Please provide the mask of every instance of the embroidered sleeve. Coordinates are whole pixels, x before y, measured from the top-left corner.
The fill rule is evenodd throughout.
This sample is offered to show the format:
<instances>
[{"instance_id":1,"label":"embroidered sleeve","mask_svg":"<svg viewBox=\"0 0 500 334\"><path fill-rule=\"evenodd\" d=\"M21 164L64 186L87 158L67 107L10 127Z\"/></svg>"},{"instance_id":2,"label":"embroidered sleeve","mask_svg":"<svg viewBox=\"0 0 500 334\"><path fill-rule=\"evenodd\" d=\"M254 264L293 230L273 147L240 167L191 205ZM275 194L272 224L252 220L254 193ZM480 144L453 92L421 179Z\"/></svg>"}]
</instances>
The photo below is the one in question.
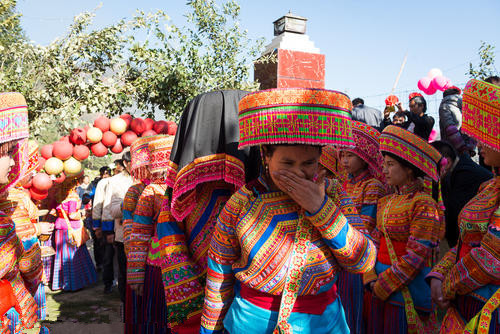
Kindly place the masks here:
<instances>
[{"instance_id":1,"label":"embroidered sleeve","mask_svg":"<svg viewBox=\"0 0 500 334\"><path fill-rule=\"evenodd\" d=\"M161 254L162 258L162 275L168 313L168 323L170 328L180 324L195 315L200 313L203 305L204 295L204 286L201 281L204 278L200 269L192 259L188 248L183 224L178 223L170 212L170 200L165 197L158 220L158 237L159 241L162 246Z\"/></svg>"},{"instance_id":2,"label":"embroidered sleeve","mask_svg":"<svg viewBox=\"0 0 500 334\"><path fill-rule=\"evenodd\" d=\"M360 216L368 233L369 233L374 229L376 225L377 207L378 200L384 196L385 196L386 192L381 182L376 179L371 179L367 185L364 191L363 198L363 202L360 211Z\"/></svg>"},{"instance_id":3,"label":"embroidered sleeve","mask_svg":"<svg viewBox=\"0 0 500 334\"><path fill-rule=\"evenodd\" d=\"M248 202L248 198L243 191L245 191L245 186L231 197L218 217L209 251L204 307L201 322L201 329L200 333L222 333L223 327L223 320L232 301L234 296L233 286L235 280L232 265L240 256L240 245L236 233L236 228L240 211L242 211Z\"/></svg>"},{"instance_id":4,"label":"embroidered sleeve","mask_svg":"<svg viewBox=\"0 0 500 334\"><path fill-rule=\"evenodd\" d=\"M374 266L376 258L376 250L374 244L365 235L350 225L359 223L360 219L358 214L352 201L340 188L334 185L329 185L327 189L327 197L321 209L314 215L306 215L311 223L316 227L331 250L336 259L343 268L354 273L363 273L371 270Z\"/></svg>"},{"instance_id":5,"label":"embroidered sleeve","mask_svg":"<svg viewBox=\"0 0 500 334\"><path fill-rule=\"evenodd\" d=\"M431 271L425 278L436 278L443 281L446 276L453 266L455 265L457 256L457 247L455 246L447 252L439 262L438 264L433 267Z\"/></svg>"},{"instance_id":6,"label":"embroidered sleeve","mask_svg":"<svg viewBox=\"0 0 500 334\"><path fill-rule=\"evenodd\" d=\"M139 197L142 192L144 188L139 185L132 185L128 190L125 196L123 203L122 211L123 219L123 230L124 236L123 234L124 246L125 252L128 253L128 250L130 238L130 233L132 228L133 218L133 214L135 210Z\"/></svg>"},{"instance_id":7,"label":"embroidered sleeve","mask_svg":"<svg viewBox=\"0 0 500 334\"><path fill-rule=\"evenodd\" d=\"M378 278L374 285L373 290L378 298L385 300L394 292L399 290L415 278L432 256L432 251L438 245L440 224L437 205L430 196L417 194L414 198L415 203L413 206L412 220L410 223L410 235L406 247L406 253L402 256L386 270L378 275Z\"/></svg>"},{"instance_id":8,"label":"embroidered sleeve","mask_svg":"<svg viewBox=\"0 0 500 334\"><path fill-rule=\"evenodd\" d=\"M155 194L151 185L145 188L139 198L133 217L132 227L130 233L129 249L128 253L127 282L130 284L143 284L144 282L145 268L150 239L153 237L154 233L153 214L154 216L154 198Z\"/></svg>"},{"instance_id":9,"label":"embroidered sleeve","mask_svg":"<svg viewBox=\"0 0 500 334\"><path fill-rule=\"evenodd\" d=\"M456 294L464 295L474 290L491 282L500 280L500 208L497 209L493 216L487 232L484 236L479 247L474 248L466 255L456 263L445 277L442 287L443 291L443 296L448 299L454 299Z\"/></svg>"}]
</instances>

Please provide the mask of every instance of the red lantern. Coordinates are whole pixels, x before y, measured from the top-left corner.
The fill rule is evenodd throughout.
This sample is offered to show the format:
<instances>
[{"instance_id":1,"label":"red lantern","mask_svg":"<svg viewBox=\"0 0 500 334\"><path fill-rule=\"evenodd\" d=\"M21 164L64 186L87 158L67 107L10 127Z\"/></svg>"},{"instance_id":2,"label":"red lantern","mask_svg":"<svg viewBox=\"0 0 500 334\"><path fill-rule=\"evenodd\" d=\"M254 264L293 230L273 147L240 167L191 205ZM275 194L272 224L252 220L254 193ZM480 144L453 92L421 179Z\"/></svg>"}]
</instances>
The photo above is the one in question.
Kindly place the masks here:
<instances>
[{"instance_id":1,"label":"red lantern","mask_svg":"<svg viewBox=\"0 0 500 334\"><path fill-rule=\"evenodd\" d=\"M90 151L88 147L84 145L78 145L74 147L73 152L73 158L74 156L77 160L82 161L88 158L90 154Z\"/></svg>"},{"instance_id":2,"label":"red lantern","mask_svg":"<svg viewBox=\"0 0 500 334\"><path fill-rule=\"evenodd\" d=\"M108 152L108 151L107 147L100 142L97 143L92 145L91 148L92 153L97 157L104 157Z\"/></svg>"},{"instance_id":3,"label":"red lantern","mask_svg":"<svg viewBox=\"0 0 500 334\"><path fill-rule=\"evenodd\" d=\"M70 134L70 142L76 145L81 145L85 144L86 140L87 140L86 135L86 130L85 130L81 128L76 128L72 130Z\"/></svg>"},{"instance_id":4,"label":"red lantern","mask_svg":"<svg viewBox=\"0 0 500 334\"><path fill-rule=\"evenodd\" d=\"M136 118L132 120L130 127L137 135L141 135L145 130L146 132L146 125L143 119L141 118Z\"/></svg>"},{"instance_id":5,"label":"red lantern","mask_svg":"<svg viewBox=\"0 0 500 334\"><path fill-rule=\"evenodd\" d=\"M32 186L29 190L31 198L35 200L42 200L48 197L48 190L46 191L42 191L37 189L33 187Z\"/></svg>"},{"instance_id":6,"label":"red lantern","mask_svg":"<svg viewBox=\"0 0 500 334\"><path fill-rule=\"evenodd\" d=\"M154 123L153 129L156 133L161 134L168 134L168 129L169 127L167 122L163 120L161 120Z\"/></svg>"},{"instance_id":7,"label":"red lantern","mask_svg":"<svg viewBox=\"0 0 500 334\"><path fill-rule=\"evenodd\" d=\"M53 145L53 156L58 158L61 160L66 160L71 157L71 156L73 152L73 145L68 142L64 142L58 141L60 142L55 142Z\"/></svg>"},{"instance_id":8,"label":"red lantern","mask_svg":"<svg viewBox=\"0 0 500 334\"><path fill-rule=\"evenodd\" d=\"M100 129L103 133L110 130L110 121L107 117L103 116L99 116L94 122L94 127L96 127Z\"/></svg>"},{"instance_id":9,"label":"red lantern","mask_svg":"<svg viewBox=\"0 0 500 334\"><path fill-rule=\"evenodd\" d=\"M110 131L108 131L104 133L101 141L106 147L113 147L117 140L117 135Z\"/></svg>"},{"instance_id":10,"label":"red lantern","mask_svg":"<svg viewBox=\"0 0 500 334\"><path fill-rule=\"evenodd\" d=\"M128 131L127 131L121 136L120 140L124 147L130 146L138 137L135 132L134 132L130 130Z\"/></svg>"},{"instance_id":11,"label":"red lantern","mask_svg":"<svg viewBox=\"0 0 500 334\"><path fill-rule=\"evenodd\" d=\"M46 144L48 145L44 145L41 149L41 154L44 159L48 159L52 157L53 157L53 145L51 144Z\"/></svg>"},{"instance_id":12,"label":"red lantern","mask_svg":"<svg viewBox=\"0 0 500 334\"><path fill-rule=\"evenodd\" d=\"M32 184L33 182L33 187L41 191L48 191L52 186L52 181L50 177L50 176L45 173L38 173L33 177Z\"/></svg>"}]
</instances>

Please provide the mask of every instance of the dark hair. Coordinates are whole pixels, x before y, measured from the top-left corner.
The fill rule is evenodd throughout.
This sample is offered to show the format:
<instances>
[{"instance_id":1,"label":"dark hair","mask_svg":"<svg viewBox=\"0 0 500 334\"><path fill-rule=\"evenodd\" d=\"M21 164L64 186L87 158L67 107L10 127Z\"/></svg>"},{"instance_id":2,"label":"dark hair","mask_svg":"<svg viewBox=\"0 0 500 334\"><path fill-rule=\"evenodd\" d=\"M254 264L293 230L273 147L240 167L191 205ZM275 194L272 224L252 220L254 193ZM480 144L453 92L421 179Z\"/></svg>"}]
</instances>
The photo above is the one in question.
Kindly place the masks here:
<instances>
[{"instance_id":1,"label":"dark hair","mask_svg":"<svg viewBox=\"0 0 500 334\"><path fill-rule=\"evenodd\" d=\"M104 166L100 168L99 171L100 175L102 176L106 173L111 174L111 170L108 166Z\"/></svg>"},{"instance_id":2,"label":"dark hair","mask_svg":"<svg viewBox=\"0 0 500 334\"><path fill-rule=\"evenodd\" d=\"M429 144L438 150L443 156L448 157L453 161L455 161L458 155L457 151L456 150L451 143L448 142L443 140L438 140L440 141L435 141Z\"/></svg>"},{"instance_id":3,"label":"dark hair","mask_svg":"<svg viewBox=\"0 0 500 334\"><path fill-rule=\"evenodd\" d=\"M125 152L122 156L122 160L126 162L131 162L131 155L130 151Z\"/></svg>"},{"instance_id":4,"label":"dark hair","mask_svg":"<svg viewBox=\"0 0 500 334\"><path fill-rule=\"evenodd\" d=\"M459 88L453 87L455 88L450 88L445 90L443 93L443 98L450 95L457 95L458 93L458 96L461 92Z\"/></svg>"},{"instance_id":5,"label":"dark hair","mask_svg":"<svg viewBox=\"0 0 500 334\"><path fill-rule=\"evenodd\" d=\"M125 166L123 162L123 159L119 159L114 161L115 165L118 165L124 168L125 168Z\"/></svg>"},{"instance_id":6,"label":"dark hair","mask_svg":"<svg viewBox=\"0 0 500 334\"><path fill-rule=\"evenodd\" d=\"M416 101L414 102L418 105L423 105L423 112L425 113L427 109L427 107L426 100L421 96L415 96L409 101Z\"/></svg>"},{"instance_id":7,"label":"dark hair","mask_svg":"<svg viewBox=\"0 0 500 334\"><path fill-rule=\"evenodd\" d=\"M87 193L85 193L84 195L83 193L82 200L82 204L86 205L87 204L91 201L91 195Z\"/></svg>"},{"instance_id":8,"label":"dark hair","mask_svg":"<svg viewBox=\"0 0 500 334\"><path fill-rule=\"evenodd\" d=\"M500 86L500 77L496 76L491 76L487 78L484 81L495 85Z\"/></svg>"},{"instance_id":9,"label":"dark hair","mask_svg":"<svg viewBox=\"0 0 500 334\"><path fill-rule=\"evenodd\" d=\"M6 156L16 145L18 142L18 140L15 140L6 142L0 144L0 157Z\"/></svg>"},{"instance_id":10,"label":"dark hair","mask_svg":"<svg viewBox=\"0 0 500 334\"><path fill-rule=\"evenodd\" d=\"M267 145L262 145L263 152L265 156L272 156L277 146L294 146L305 145L303 144L265 144ZM319 148L321 154L322 147L320 146L318 146L314 145Z\"/></svg>"},{"instance_id":11,"label":"dark hair","mask_svg":"<svg viewBox=\"0 0 500 334\"><path fill-rule=\"evenodd\" d=\"M397 111L394 115L393 117L402 117L406 119L406 114L402 111Z\"/></svg>"},{"instance_id":12,"label":"dark hair","mask_svg":"<svg viewBox=\"0 0 500 334\"><path fill-rule=\"evenodd\" d=\"M352 100L353 107L354 106L355 106L359 104L364 104L364 100L360 98L356 98Z\"/></svg>"},{"instance_id":13,"label":"dark hair","mask_svg":"<svg viewBox=\"0 0 500 334\"><path fill-rule=\"evenodd\" d=\"M421 170L409 162L392 153L388 152L382 151L383 156L388 156L392 158L402 165L403 166L412 170L415 178L420 177L424 177L426 174Z\"/></svg>"}]
</instances>

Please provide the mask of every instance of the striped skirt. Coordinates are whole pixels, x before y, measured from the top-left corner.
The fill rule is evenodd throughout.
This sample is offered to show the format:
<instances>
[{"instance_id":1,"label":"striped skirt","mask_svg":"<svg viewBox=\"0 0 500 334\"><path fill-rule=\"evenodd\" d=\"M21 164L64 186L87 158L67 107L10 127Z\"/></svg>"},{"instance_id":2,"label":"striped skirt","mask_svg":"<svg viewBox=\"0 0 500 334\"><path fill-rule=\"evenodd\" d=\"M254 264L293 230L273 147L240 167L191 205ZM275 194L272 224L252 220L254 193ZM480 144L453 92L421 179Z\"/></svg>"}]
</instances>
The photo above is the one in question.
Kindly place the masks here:
<instances>
[{"instance_id":1,"label":"striped skirt","mask_svg":"<svg viewBox=\"0 0 500 334\"><path fill-rule=\"evenodd\" d=\"M144 323L144 319L142 317L142 296L138 296L130 287L127 283L126 287L125 304L124 312L125 334L132 334L141 333L139 326Z\"/></svg>"},{"instance_id":2,"label":"striped skirt","mask_svg":"<svg viewBox=\"0 0 500 334\"><path fill-rule=\"evenodd\" d=\"M363 310L364 288L362 279L362 275L350 273L344 270L339 273L337 282L338 290L338 295L340 296L341 302L344 308L347 323L350 329L351 333L365 333L363 317Z\"/></svg>"},{"instance_id":3,"label":"striped skirt","mask_svg":"<svg viewBox=\"0 0 500 334\"><path fill-rule=\"evenodd\" d=\"M37 305L37 316L39 321L42 321L46 319L47 313L47 304L46 297L45 284L41 283L38 288L34 297L35 301Z\"/></svg>"},{"instance_id":4,"label":"striped skirt","mask_svg":"<svg viewBox=\"0 0 500 334\"><path fill-rule=\"evenodd\" d=\"M370 308L370 312L368 321L366 325L366 333L373 334L378 334L382 333L387 334L392 334L407 333L408 329L407 325L406 314L403 306L398 306L381 300L372 296ZM424 327L424 333L437 333L438 326L437 325L437 320L435 312L427 313L422 313L417 311Z\"/></svg>"},{"instance_id":5,"label":"striped skirt","mask_svg":"<svg viewBox=\"0 0 500 334\"><path fill-rule=\"evenodd\" d=\"M481 311L485 303L471 296L467 296L459 295L456 301L457 309L464 319L466 323L470 321L473 317ZM492 314L489 329L489 334L500 334L500 319L499 314L500 310L497 308Z\"/></svg>"},{"instance_id":6,"label":"striped skirt","mask_svg":"<svg viewBox=\"0 0 500 334\"><path fill-rule=\"evenodd\" d=\"M44 284L47 285L51 284L52 280L52 272L53 268L54 256L50 256L46 257L42 257L42 261L44 274L43 281ZM53 243L52 238L46 241L40 242L42 246L49 246L54 247Z\"/></svg>"},{"instance_id":7,"label":"striped skirt","mask_svg":"<svg viewBox=\"0 0 500 334\"><path fill-rule=\"evenodd\" d=\"M97 278L96 270L86 246L75 247L68 243L68 234L67 230L56 230L54 234L54 240L56 253L54 259L52 278L52 290L56 290L75 291L83 288L96 282Z\"/></svg>"},{"instance_id":8,"label":"striped skirt","mask_svg":"<svg viewBox=\"0 0 500 334\"><path fill-rule=\"evenodd\" d=\"M144 291L142 310L142 319L146 320L146 333L151 334L166 334L171 332L167 325L168 316L166 304L165 295L161 272L161 268L159 267L147 265L145 274Z\"/></svg>"}]
</instances>

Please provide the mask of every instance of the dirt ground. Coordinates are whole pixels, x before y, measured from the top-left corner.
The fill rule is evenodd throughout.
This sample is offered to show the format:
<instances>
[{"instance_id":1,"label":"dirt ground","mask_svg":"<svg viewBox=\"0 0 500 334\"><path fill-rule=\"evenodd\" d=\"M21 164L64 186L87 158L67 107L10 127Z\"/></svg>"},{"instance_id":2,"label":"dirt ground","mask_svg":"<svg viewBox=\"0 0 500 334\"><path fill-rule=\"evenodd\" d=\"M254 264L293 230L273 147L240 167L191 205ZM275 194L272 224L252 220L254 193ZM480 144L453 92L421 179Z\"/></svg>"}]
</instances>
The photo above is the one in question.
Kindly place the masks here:
<instances>
[{"instance_id":1,"label":"dirt ground","mask_svg":"<svg viewBox=\"0 0 500 334\"><path fill-rule=\"evenodd\" d=\"M113 294L103 295L103 285L99 283L76 292L47 292L48 318L44 323L49 329L51 334L90 334L123 333L123 325L121 322L120 313L121 303L115 286Z\"/></svg>"},{"instance_id":2,"label":"dirt ground","mask_svg":"<svg viewBox=\"0 0 500 334\"><path fill-rule=\"evenodd\" d=\"M117 286L114 285L112 294L103 294L104 286L102 282L102 276L99 272L96 284L75 292L51 291L47 286L47 318L42 324L49 329L51 334L118 334L124 332L124 327L121 321L121 303L118 293ZM87 245L92 258L93 254L92 242L88 242ZM26 334L31 334L38 333L38 328L36 328ZM118 267L115 260L115 272ZM117 277L116 271L114 276Z\"/></svg>"}]
</instances>

